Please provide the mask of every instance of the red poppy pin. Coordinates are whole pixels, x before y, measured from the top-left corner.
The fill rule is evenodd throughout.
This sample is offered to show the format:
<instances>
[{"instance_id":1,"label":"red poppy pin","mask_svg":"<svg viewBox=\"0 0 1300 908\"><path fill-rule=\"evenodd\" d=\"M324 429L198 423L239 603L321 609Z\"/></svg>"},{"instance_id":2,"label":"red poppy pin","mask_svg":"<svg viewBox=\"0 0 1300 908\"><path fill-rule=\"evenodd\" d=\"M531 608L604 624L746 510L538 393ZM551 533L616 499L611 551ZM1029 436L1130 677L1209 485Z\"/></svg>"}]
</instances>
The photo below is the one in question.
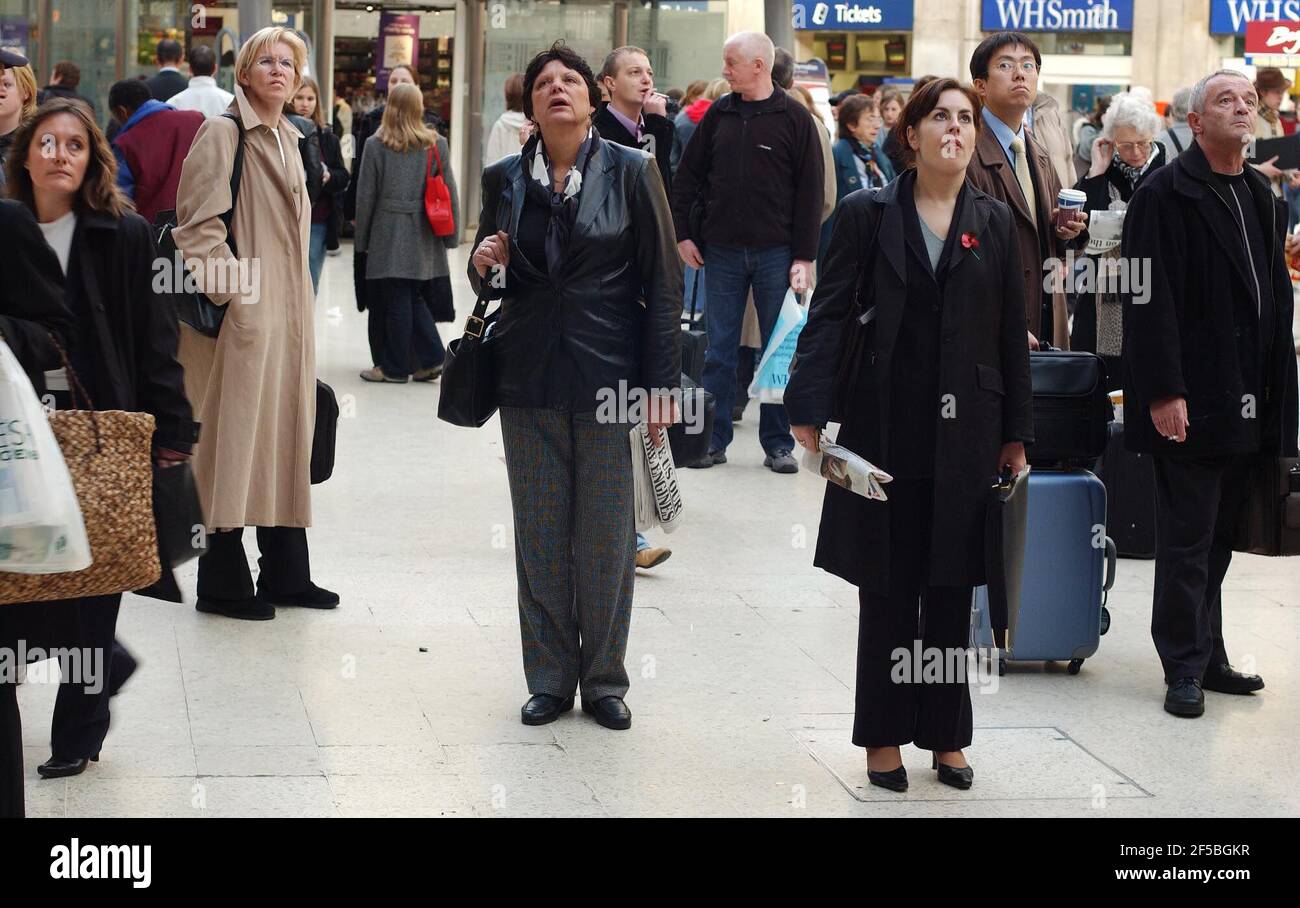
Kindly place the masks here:
<instances>
[{"instance_id":1,"label":"red poppy pin","mask_svg":"<svg viewBox=\"0 0 1300 908\"><path fill-rule=\"evenodd\" d=\"M967 232L962 234L961 241L963 248L970 250L977 260L980 258L977 251L980 245L978 238L974 233Z\"/></svg>"}]
</instances>

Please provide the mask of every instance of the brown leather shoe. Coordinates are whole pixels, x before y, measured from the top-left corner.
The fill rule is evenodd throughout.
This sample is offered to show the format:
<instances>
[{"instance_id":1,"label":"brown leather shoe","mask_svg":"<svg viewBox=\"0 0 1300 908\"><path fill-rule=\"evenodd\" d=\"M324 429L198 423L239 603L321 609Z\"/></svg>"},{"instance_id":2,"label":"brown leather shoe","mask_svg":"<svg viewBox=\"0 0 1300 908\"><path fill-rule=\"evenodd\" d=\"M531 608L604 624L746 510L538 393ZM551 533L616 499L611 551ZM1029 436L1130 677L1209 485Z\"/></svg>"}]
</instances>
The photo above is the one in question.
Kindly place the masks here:
<instances>
[{"instance_id":1,"label":"brown leather shoe","mask_svg":"<svg viewBox=\"0 0 1300 908\"><path fill-rule=\"evenodd\" d=\"M654 548L649 548L638 551L635 558L637 568L646 569L653 568L666 561L672 554L671 550L665 547L656 547Z\"/></svg>"}]
</instances>

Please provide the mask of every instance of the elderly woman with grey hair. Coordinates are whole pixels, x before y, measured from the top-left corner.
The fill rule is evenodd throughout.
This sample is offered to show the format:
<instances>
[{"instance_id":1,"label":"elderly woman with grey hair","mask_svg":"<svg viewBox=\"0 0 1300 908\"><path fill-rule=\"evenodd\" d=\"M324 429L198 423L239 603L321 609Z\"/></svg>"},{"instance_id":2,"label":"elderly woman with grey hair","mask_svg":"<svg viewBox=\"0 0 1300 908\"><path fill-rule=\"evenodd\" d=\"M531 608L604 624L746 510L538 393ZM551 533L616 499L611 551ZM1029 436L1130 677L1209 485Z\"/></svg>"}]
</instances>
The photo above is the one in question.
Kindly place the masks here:
<instances>
[{"instance_id":1,"label":"elderly woman with grey hair","mask_svg":"<svg viewBox=\"0 0 1300 908\"><path fill-rule=\"evenodd\" d=\"M1155 169L1166 163L1165 148L1154 139L1163 122L1146 91L1133 90L1114 95L1102 119L1102 132L1092 143L1090 168L1074 187L1086 193L1085 210L1089 211L1089 224L1096 225L1098 211L1124 211L1137 188ZM1122 340L1121 304L1117 293L1102 281L1095 281L1092 286L1074 286L1078 294L1071 336L1071 349L1097 353L1106 365L1108 387L1114 391L1123 384L1119 362ZM1112 249L1096 252L1094 275L1105 274L1104 260L1120 256L1117 242Z\"/></svg>"}]
</instances>

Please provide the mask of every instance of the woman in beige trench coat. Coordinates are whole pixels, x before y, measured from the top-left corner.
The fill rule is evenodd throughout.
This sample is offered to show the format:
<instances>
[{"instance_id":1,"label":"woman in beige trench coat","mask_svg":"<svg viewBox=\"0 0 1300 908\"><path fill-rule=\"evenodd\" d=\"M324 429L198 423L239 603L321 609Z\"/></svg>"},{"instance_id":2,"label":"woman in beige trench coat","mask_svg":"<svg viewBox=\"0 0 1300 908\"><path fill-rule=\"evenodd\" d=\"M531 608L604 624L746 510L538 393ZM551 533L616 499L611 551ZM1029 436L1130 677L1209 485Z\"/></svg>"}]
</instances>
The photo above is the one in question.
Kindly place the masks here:
<instances>
[{"instance_id":1,"label":"woman in beige trench coat","mask_svg":"<svg viewBox=\"0 0 1300 908\"><path fill-rule=\"evenodd\" d=\"M271 27L257 32L243 45L236 61L236 97L226 114L203 124L183 165L177 197L177 226L173 236L200 288L226 311L217 339L209 338L183 325L179 357L185 369L186 389L202 429L193 463L210 535L208 552L199 560L197 610L245 619L273 619L276 605L333 608L340 599L311 582L305 528L310 525L310 457L315 415L315 380L313 302L308 266L310 207L298 144L300 134L280 112L297 89L306 61L305 45L290 29ZM229 185L241 129L245 148L240 187L231 228L239 258L233 257L222 215L232 207ZM256 526L260 568L256 592L242 547L242 527Z\"/></svg>"}]
</instances>

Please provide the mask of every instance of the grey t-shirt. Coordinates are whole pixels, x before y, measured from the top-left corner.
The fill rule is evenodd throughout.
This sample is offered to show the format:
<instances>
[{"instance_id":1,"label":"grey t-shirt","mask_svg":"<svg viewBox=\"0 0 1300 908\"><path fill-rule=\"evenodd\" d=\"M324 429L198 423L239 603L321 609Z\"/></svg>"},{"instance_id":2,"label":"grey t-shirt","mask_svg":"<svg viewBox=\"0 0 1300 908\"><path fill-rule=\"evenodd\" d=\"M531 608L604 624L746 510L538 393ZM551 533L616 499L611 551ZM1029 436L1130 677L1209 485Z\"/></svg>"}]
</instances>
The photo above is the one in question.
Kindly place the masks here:
<instances>
[{"instance_id":1,"label":"grey t-shirt","mask_svg":"<svg viewBox=\"0 0 1300 908\"><path fill-rule=\"evenodd\" d=\"M928 226L923 218L917 217L921 227L922 236L924 240L931 265L932 271L936 271L946 241L938 237Z\"/></svg>"}]
</instances>

